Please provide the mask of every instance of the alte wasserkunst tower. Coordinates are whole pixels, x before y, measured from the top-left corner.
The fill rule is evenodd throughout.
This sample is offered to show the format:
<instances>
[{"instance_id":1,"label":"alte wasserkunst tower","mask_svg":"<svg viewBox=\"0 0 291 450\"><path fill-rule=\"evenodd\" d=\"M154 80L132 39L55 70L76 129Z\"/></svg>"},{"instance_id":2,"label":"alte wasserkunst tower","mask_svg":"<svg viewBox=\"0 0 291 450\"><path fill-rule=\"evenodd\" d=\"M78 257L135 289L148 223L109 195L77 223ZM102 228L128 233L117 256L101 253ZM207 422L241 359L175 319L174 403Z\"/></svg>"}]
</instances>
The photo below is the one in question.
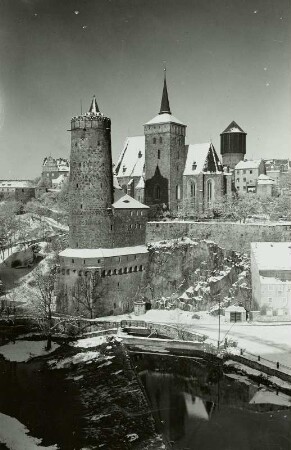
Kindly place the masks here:
<instances>
[{"instance_id":1,"label":"alte wasserkunst tower","mask_svg":"<svg viewBox=\"0 0 291 450\"><path fill-rule=\"evenodd\" d=\"M126 194L114 202L114 192L112 168L111 139L111 120L100 112L94 95L88 112L72 118L71 123L71 144L69 190L69 247L60 253L60 264L58 272L57 307L58 312L86 315L90 317L126 312L133 310L133 302L137 299L147 263L148 253L145 245L145 236L148 207Z\"/></svg>"}]
</instances>

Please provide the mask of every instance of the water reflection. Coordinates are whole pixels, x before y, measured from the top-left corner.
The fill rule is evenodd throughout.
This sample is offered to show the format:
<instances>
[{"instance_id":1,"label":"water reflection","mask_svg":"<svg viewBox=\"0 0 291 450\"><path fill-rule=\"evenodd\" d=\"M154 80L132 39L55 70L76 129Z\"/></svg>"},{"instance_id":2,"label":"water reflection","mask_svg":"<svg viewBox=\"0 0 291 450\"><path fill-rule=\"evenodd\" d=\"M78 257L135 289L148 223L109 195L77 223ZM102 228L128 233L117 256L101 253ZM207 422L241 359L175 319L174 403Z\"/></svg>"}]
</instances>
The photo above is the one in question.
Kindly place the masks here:
<instances>
[{"instance_id":1,"label":"water reflection","mask_svg":"<svg viewBox=\"0 0 291 450\"><path fill-rule=\"evenodd\" d=\"M174 373L166 373L148 369L140 372L140 377L145 387L158 428L171 448L175 449L224 450L241 450L290 449L291 436L290 431L290 408L286 409L288 404L285 398L285 407L281 404L278 396L278 402L271 405L263 402L257 404L252 400L257 392L261 392L258 386L252 383L222 376L211 382L206 381L210 372L205 366L203 371L197 367L197 372L189 376L184 376L175 369ZM276 396L276 393L271 393L270 398Z\"/></svg>"}]
</instances>

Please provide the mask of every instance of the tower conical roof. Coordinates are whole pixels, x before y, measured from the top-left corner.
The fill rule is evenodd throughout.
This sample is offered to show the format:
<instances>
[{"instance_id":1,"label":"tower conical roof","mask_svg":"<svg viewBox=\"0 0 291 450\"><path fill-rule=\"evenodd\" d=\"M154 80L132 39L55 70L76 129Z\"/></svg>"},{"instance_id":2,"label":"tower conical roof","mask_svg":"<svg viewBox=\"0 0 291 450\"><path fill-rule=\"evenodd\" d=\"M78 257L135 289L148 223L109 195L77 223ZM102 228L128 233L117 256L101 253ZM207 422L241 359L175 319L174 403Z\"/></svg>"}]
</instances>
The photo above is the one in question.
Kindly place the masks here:
<instances>
[{"instance_id":1,"label":"tower conical roof","mask_svg":"<svg viewBox=\"0 0 291 450\"><path fill-rule=\"evenodd\" d=\"M159 115L160 114L165 114L163 113L171 114L171 113L168 96L166 78L166 69L164 69L164 83L162 97L160 111Z\"/></svg>"},{"instance_id":2,"label":"tower conical roof","mask_svg":"<svg viewBox=\"0 0 291 450\"><path fill-rule=\"evenodd\" d=\"M94 114L100 113L100 112L96 99L95 95L94 95L92 100L91 105L88 112Z\"/></svg>"},{"instance_id":3,"label":"tower conical roof","mask_svg":"<svg viewBox=\"0 0 291 450\"><path fill-rule=\"evenodd\" d=\"M238 124L234 121L232 121L229 125L222 133L242 133L246 134Z\"/></svg>"}]
</instances>

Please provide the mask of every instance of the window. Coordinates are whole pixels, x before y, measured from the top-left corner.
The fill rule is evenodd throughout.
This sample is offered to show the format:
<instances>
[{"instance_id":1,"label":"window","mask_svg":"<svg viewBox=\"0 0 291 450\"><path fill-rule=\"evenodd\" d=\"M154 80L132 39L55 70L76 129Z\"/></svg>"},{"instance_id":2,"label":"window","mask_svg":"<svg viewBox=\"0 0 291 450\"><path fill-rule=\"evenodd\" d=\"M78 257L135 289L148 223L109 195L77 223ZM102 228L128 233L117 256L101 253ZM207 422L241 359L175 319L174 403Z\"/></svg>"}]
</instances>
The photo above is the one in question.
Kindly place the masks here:
<instances>
[{"instance_id":1,"label":"window","mask_svg":"<svg viewBox=\"0 0 291 450\"><path fill-rule=\"evenodd\" d=\"M153 144L156 144L156 138L154 136L153 140Z\"/></svg>"},{"instance_id":2,"label":"window","mask_svg":"<svg viewBox=\"0 0 291 450\"><path fill-rule=\"evenodd\" d=\"M78 189L79 186L77 182L76 186Z\"/></svg>"},{"instance_id":3,"label":"window","mask_svg":"<svg viewBox=\"0 0 291 450\"><path fill-rule=\"evenodd\" d=\"M195 171L197 167L197 164L195 160L192 165L192 171Z\"/></svg>"},{"instance_id":4,"label":"window","mask_svg":"<svg viewBox=\"0 0 291 450\"><path fill-rule=\"evenodd\" d=\"M155 199L160 199L160 187L158 184L155 188Z\"/></svg>"},{"instance_id":5,"label":"window","mask_svg":"<svg viewBox=\"0 0 291 450\"><path fill-rule=\"evenodd\" d=\"M181 189L180 185L177 185L176 188L176 199L179 200L180 200L181 196Z\"/></svg>"},{"instance_id":6,"label":"window","mask_svg":"<svg viewBox=\"0 0 291 450\"><path fill-rule=\"evenodd\" d=\"M239 177L238 179L237 177L236 182L239 183L240 181Z\"/></svg>"},{"instance_id":7,"label":"window","mask_svg":"<svg viewBox=\"0 0 291 450\"><path fill-rule=\"evenodd\" d=\"M243 170L243 174L246 174L246 170Z\"/></svg>"},{"instance_id":8,"label":"window","mask_svg":"<svg viewBox=\"0 0 291 450\"><path fill-rule=\"evenodd\" d=\"M237 190L241 189L239 188L241 187L237 186Z\"/></svg>"},{"instance_id":9,"label":"window","mask_svg":"<svg viewBox=\"0 0 291 450\"><path fill-rule=\"evenodd\" d=\"M161 145L162 141L162 137L159 138L159 142Z\"/></svg>"},{"instance_id":10,"label":"window","mask_svg":"<svg viewBox=\"0 0 291 450\"><path fill-rule=\"evenodd\" d=\"M249 170L249 173L252 174L252 170Z\"/></svg>"},{"instance_id":11,"label":"window","mask_svg":"<svg viewBox=\"0 0 291 450\"><path fill-rule=\"evenodd\" d=\"M83 263L84 264L86 264L86 260L84 258Z\"/></svg>"},{"instance_id":12,"label":"window","mask_svg":"<svg viewBox=\"0 0 291 450\"><path fill-rule=\"evenodd\" d=\"M269 305L270 304L272 303L272 298L268 298Z\"/></svg>"},{"instance_id":13,"label":"window","mask_svg":"<svg viewBox=\"0 0 291 450\"><path fill-rule=\"evenodd\" d=\"M80 206L81 210L83 207L82 203Z\"/></svg>"},{"instance_id":14,"label":"window","mask_svg":"<svg viewBox=\"0 0 291 450\"><path fill-rule=\"evenodd\" d=\"M196 184L193 182L191 182L190 185L190 196L193 198L197 197L196 196Z\"/></svg>"},{"instance_id":15,"label":"window","mask_svg":"<svg viewBox=\"0 0 291 450\"><path fill-rule=\"evenodd\" d=\"M207 200L209 203L213 202L214 193L213 190L213 179L212 181L211 179L207 181Z\"/></svg>"},{"instance_id":16,"label":"window","mask_svg":"<svg viewBox=\"0 0 291 450\"><path fill-rule=\"evenodd\" d=\"M74 263L74 259L73 258L71 262Z\"/></svg>"},{"instance_id":17,"label":"window","mask_svg":"<svg viewBox=\"0 0 291 450\"><path fill-rule=\"evenodd\" d=\"M158 159L160 159L161 153L160 149L158 149Z\"/></svg>"}]
</instances>

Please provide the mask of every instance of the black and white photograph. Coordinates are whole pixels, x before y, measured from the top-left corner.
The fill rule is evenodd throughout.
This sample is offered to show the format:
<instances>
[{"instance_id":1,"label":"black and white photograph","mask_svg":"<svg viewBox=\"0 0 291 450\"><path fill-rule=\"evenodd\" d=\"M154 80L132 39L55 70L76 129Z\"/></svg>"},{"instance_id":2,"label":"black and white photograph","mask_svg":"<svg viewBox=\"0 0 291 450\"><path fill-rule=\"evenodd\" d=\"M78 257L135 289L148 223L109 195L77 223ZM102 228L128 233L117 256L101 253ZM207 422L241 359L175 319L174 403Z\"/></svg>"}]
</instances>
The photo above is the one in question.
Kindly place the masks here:
<instances>
[{"instance_id":1,"label":"black and white photograph","mask_svg":"<svg viewBox=\"0 0 291 450\"><path fill-rule=\"evenodd\" d=\"M291 0L0 0L0 450L291 450Z\"/></svg>"}]
</instances>

